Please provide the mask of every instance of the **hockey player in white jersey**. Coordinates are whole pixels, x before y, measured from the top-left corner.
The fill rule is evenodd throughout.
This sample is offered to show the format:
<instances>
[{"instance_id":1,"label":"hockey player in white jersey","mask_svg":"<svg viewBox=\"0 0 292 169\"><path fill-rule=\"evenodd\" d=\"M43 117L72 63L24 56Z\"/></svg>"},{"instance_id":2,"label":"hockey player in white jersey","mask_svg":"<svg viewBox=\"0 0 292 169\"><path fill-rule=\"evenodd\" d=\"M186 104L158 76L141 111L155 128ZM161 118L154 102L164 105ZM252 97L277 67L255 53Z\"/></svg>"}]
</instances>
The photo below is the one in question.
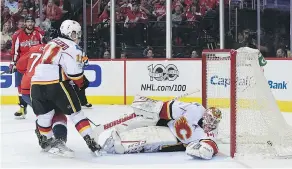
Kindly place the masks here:
<instances>
[{"instance_id":1,"label":"hockey player in white jersey","mask_svg":"<svg viewBox=\"0 0 292 169\"><path fill-rule=\"evenodd\" d=\"M221 111L214 107L206 109L198 103L189 103L178 101L171 101L165 102L154 100L141 96L137 96L131 106L134 110L136 117L119 125L116 126L111 135L106 141L103 149L109 153L116 153L121 154L128 153L151 152L160 152L185 151L187 155L197 158L210 159L219 152L216 143L216 137L218 133L217 128L221 119Z\"/></svg>"},{"instance_id":2,"label":"hockey player in white jersey","mask_svg":"<svg viewBox=\"0 0 292 169\"><path fill-rule=\"evenodd\" d=\"M32 86L31 91L32 107L37 116L37 123L38 129L42 137L42 144L51 144L53 141L52 134L51 121L54 114L54 108L58 108L72 120L77 130L84 139L91 151L98 155L101 148L94 140L91 136L92 129L88 119L81 110L81 106L77 95L70 83L72 80L80 89L84 89L88 87L89 82L83 74L83 64L82 57L83 53L78 44L81 38L81 27L78 22L71 20L65 20L60 27L61 36L52 40L46 45L42 57L41 55L40 63L36 66L34 75L31 81ZM56 145L56 154L65 156L66 150L65 144L61 145Z\"/></svg>"}]
</instances>

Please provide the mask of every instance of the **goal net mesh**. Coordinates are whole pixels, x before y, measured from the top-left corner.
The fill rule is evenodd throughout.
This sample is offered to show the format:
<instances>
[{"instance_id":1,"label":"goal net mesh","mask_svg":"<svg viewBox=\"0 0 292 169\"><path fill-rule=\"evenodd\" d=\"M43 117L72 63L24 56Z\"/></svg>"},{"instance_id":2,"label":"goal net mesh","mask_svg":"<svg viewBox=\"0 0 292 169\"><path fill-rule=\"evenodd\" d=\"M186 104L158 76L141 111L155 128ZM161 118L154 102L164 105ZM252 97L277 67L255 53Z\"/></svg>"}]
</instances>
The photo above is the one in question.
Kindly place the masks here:
<instances>
[{"instance_id":1,"label":"goal net mesh","mask_svg":"<svg viewBox=\"0 0 292 169\"><path fill-rule=\"evenodd\" d=\"M258 50L251 49L251 50L243 49L245 50L229 51L205 51L203 54L203 65L203 73L205 86L205 102L207 107L215 106L221 109L223 114L221 123L219 125L219 129L218 142L230 144L231 150L231 156L241 156L280 157L292 157L292 128L286 122L276 103L276 101L271 91L262 69L259 65L258 54ZM230 106L232 102L235 104L234 109ZM234 82L234 88L230 87L232 82ZM232 126L235 132L231 132Z\"/></svg>"}]
</instances>

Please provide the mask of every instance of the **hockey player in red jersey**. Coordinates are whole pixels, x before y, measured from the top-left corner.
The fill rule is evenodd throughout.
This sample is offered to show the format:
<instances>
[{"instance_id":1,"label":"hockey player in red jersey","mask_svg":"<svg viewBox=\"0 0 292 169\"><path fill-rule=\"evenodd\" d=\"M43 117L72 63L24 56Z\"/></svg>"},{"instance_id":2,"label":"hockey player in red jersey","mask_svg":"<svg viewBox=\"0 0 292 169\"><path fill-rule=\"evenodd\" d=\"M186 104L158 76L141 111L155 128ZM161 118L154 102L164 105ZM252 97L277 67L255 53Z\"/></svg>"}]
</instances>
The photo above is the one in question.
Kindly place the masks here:
<instances>
[{"instance_id":1,"label":"hockey player in red jersey","mask_svg":"<svg viewBox=\"0 0 292 169\"><path fill-rule=\"evenodd\" d=\"M120 154L146 152L162 152L185 151L187 155L195 158L210 159L219 152L216 142L216 138L218 133L218 126L222 116L221 111L214 107L206 109L198 103L190 103L174 100L165 102L141 96L137 96L131 106L136 114L136 117L122 123L119 123L112 132L111 136L108 138L103 146L108 153L116 153ZM96 134L95 139L98 139L98 134L94 132Z\"/></svg>"},{"instance_id":2,"label":"hockey player in red jersey","mask_svg":"<svg viewBox=\"0 0 292 169\"><path fill-rule=\"evenodd\" d=\"M34 74L35 70L35 67L40 63L42 54L44 50L45 45L51 38L49 33L47 33L43 38L43 42L44 44L41 44L31 47L28 52L19 59L16 65L17 71L23 74L23 75L21 83L21 92L23 100L29 105L32 106L31 100L30 99L30 95L31 79ZM40 135L39 131L37 128L35 131L39 140L40 145L42 148L44 150L55 154L57 149L54 147L60 145L60 143L64 143L67 142L67 119L65 115L58 109L55 109L55 113L53 118L52 121L52 128L55 139L52 143L53 144L48 144L42 145L42 139ZM73 156L73 151L69 151L70 153L65 154L68 156Z\"/></svg>"},{"instance_id":3,"label":"hockey player in red jersey","mask_svg":"<svg viewBox=\"0 0 292 169\"><path fill-rule=\"evenodd\" d=\"M11 48L12 61L9 67L9 71L10 73L14 73L15 71L15 84L18 88L18 92L20 93L21 90L20 87L21 80L22 78L22 74L17 71L16 70L16 64L19 59L20 58L33 46L40 44L41 44L42 38L44 32L40 29L34 26L35 25L35 21L33 17L29 15L29 16L25 17L25 27L24 29L20 29L13 34L12 39L12 50ZM18 111L14 114L16 118L20 119L25 118L27 103L22 99L21 94L19 94L19 99L20 110Z\"/></svg>"}]
</instances>

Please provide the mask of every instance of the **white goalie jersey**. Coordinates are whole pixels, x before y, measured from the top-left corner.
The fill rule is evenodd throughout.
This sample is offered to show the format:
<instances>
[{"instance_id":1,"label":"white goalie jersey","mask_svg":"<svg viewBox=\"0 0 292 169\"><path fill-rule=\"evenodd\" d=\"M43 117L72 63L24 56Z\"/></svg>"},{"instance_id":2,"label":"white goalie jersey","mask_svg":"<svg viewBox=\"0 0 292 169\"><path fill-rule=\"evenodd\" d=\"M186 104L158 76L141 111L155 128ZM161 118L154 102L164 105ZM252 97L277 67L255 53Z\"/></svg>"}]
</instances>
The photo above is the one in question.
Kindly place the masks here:
<instances>
[{"instance_id":1,"label":"white goalie jersey","mask_svg":"<svg viewBox=\"0 0 292 169\"><path fill-rule=\"evenodd\" d=\"M159 114L163 117L165 113L170 119L170 121L166 124L168 125L170 130L173 134L180 142L184 144L188 144L192 142L199 142L200 140L207 139L215 141L216 137L218 133L217 129L214 130L205 134L204 130L200 127L199 123L201 122L205 109L203 106L198 103L189 103L177 101L170 101L172 102L165 103L167 107L165 112L163 112L165 109Z\"/></svg>"},{"instance_id":2,"label":"white goalie jersey","mask_svg":"<svg viewBox=\"0 0 292 169\"><path fill-rule=\"evenodd\" d=\"M189 103L176 101L163 102L161 110L157 112L160 119L157 124L158 126L147 126L149 127L142 126L133 128L127 131L118 132L114 131L111 137L106 144L106 151L110 153L117 153L122 154L127 153L150 152L161 152L182 151L186 150L187 155L199 157L206 159L210 159L213 155L217 154L218 150L215 140L218 133L217 129L211 131L206 133L205 132L202 127L203 119L203 115L206 111L204 107L198 103ZM137 115L138 118L133 119L121 125L127 126L132 124L131 121L138 121L139 124L143 125L143 120ZM164 124L160 124L160 121L164 121ZM152 116L149 113L147 117ZM159 104L158 102L153 104ZM200 151L206 151L208 152L202 152Z\"/></svg>"}]
</instances>

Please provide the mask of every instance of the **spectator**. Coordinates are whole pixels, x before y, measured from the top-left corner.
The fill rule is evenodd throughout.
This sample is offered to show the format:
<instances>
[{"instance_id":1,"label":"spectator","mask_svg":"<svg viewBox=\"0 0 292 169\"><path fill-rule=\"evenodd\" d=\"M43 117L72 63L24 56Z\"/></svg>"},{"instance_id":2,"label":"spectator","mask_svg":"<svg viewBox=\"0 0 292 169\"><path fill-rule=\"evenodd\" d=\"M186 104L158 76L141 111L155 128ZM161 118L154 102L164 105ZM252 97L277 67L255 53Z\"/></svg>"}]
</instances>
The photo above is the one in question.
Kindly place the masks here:
<instances>
[{"instance_id":1,"label":"spectator","mask_svg":"<svg viewBox=\"0 0 292 169\"><path fill-rule=\"evenodd\" d=\"M240 31L237 36L237 42L234 42L233 44L233 48L236 49L241 48L239 47L244 47L245 46L244 37L242 33Z\"/></svg>"},{"instance_id":2,"label":"spectator","mask_svg":"<svg viewBox=\"0 0 292 169\"><path fill-rule=\"evenodd\" d=\"M39 17L40 13L40 7L39 0L35 0L35 7L34 14L36 18L39 18L40 16ZM42 9L43 11L41 12L46 13L46 6L44 3Z\"/></svg>"},{"instance_id":3,"label":"spectator","mask_svg":"<svg viewBox=\"0 0 292 169\"><path fill-rule=\"evenodd\" d=\"M5 6L1 15L1 25L8 22L11 24L11 28L13 25L12 25L14 22L14 20L11 14L10 15L10 11L9 8Z\"/></svg>"},{"instance_id":4,"label":"spectator","mask_svg":"<svg viewBox=\"0 0 292 169\"><path fill-rule=\"evenodd\" d=\"M197 52L198 51L193 50L191 54L191 58L198 58L199 56Z\"/></svg>"},{"instance_id":5,"label":"spectator","mask_svg":"<svg viewBox=\"0 0 292 169\"><path fill-rule=\"evenodd\" d=\"M121 8L119 7L117 7L115 13L116 11L116 22L124 22L125 20L124 14L121 12Z\"/></svg>"},{"instance_id":6,"label":"spectator","mask_svg":"<svg viewBox=\"0 0 292 169\"><path fill-rule=\"evenodd\" d=\"M165 0L159 0L159 3L156 3L154 6L153 14L157 19L157 21L161 21L165 20L166 12L166 7Z\"/></svg>"},{"instance_id":7,"label":"spectator","mask_svg":"<svg viewBox=\"0 0 292 169\"><path fill-rule=\"evenodd\" d=\"M129 10L130 12L131 8L131 3L128 2L128 0L124 0L120 1L120 5L119 3L120 7L120 12L124 15L126 15Z\"/></svg>"},{"instance_id":8,"label":"spectator","mask_svg":"<svg viewBox=\"0 0 292 169\"><path fill-rule=\"evenodd\" d=\"M111 59L110 53L107 49L104 53L103 58L106 59Z\"/></svg>"},{"instance_id":9,"label":"spectator","mask_svg":"<svg viewBox=\"0 0 292 169\"><path fill-rule=\"evenodd\" d=\"M147 51L147 53L146 57L149 58L153 58L154 56L153 50L151 49Z\"/></svg>"},{"instance_id":10,"label":"spectator","mask_svg":"<svg viewBox=\"0 0 292 169\"><path fill-rule=\"evenodd\" d=\"M127 55L125 51L122 51L121 54L121 59L126 59L127 57Z\"/></svg>"},{"instance_id":11,"label":"spectator","mask_svg":"<svg viewBox=\"0 0 292 169\"><path fill-rule=\"evenodd\" d=\"M23 4L24 8L28 9L33 8L34 1L33 3L29 0L23 0Z\"/></svg>"},{"instance_id":12,"label":"spectator","mask_svg":"<svg viewBox=\"0 0 292 169\"><path fill-rule=\"evenodd\" d=\"M1 0L1 10L2 12L5 6L5 0Z\"/></svg>"},{"instance_id":13,"label":"spectator","mask_svg":"<svg viewBox=\"0 0 292 169\"><path fill-rule=\"evenodd\" d=\"M175 12L176 13L172 14L172 21L173 21L175 26L177 26L180 21L181 23L182 19L182 11L181 6L176 6L175 8Z\"/></svg>"},{"instance_id":14,"label":"spectator","mask_svg":"<svg viewBox=\"0 0 292 169\"><path fill-rule=\"evenodd\" d=\"M22 18L18 20L17 25L17 29L21 29L24 28L25 24L24 23L24 18Z\"/></svg>"},{"instance_id":15,"label":"spectator","mask_svg":"<svg viewBox=\"0 0 292 169\"><path fill-rule=\"evenodd\" d=\"M179 7L183 8L183 4L184 4L183 0L173 0L172 3L172 9L174 9L178 6L181 6ZM186 3L185 5L187 5Z\"/></svg>"},{"instance_id":16,"label":"spectator","mask_svg":"<svg viewBox=\"0 0 292 169\"><path fill-rule=\"evenodd\" d=\"M29 12L28 8L23 8L20 15L21 15L21 17L25 18L29 13Z\"/></svg>"},{"instance_id":17,"label":"spectator","mask_svg":"<svg viewBox=\"0 0 292 169\"><path fill-rule=\"evenodd\" d=\"M143 52L143 56L147 58L153 58L154 56L153 52L153 48L149 46L147 46L147 47Z\"/></svg>"},{"instance_id":18,"label":"spectator","mask_svg":"<svg viewBox=\"0 0 292 169\"><path fill-rule=\"evenodd\" d=\"M151 10L152 12L152 8L148 2L150 2L152 1L142 0L141 1L140 9L145 12L148 16L152 15Z\"/></svg>"},{"instance_id":19,"label":"spectator","mask_svg":"<svg viewBox=\"0 0 292 169\"><path fill-rule=\"evenodd\" d=\"M132 7L131 11L128 11L124 25L125 29L125 34L124 38L126 42L127 45L139 45L143 44L143 42L141 32L143 32L143 25L142 23L146 22L148 19L147 15L140 9L139 8L138 4L133 4Z\"/></svg>"},{"instance_id":20,"label":"spectator","mask_svg":"<svg viewBox=\"0 0 292 169\"><path fill-rule=\"evenodd\" d=\"M56 4L60 7L59 8L63 10L64 4L64 0L59 0L58 4Z\"/></svg>"},{"instance_id":21,"label":"spectator","mask_svg":"<svg viewBox=\"0 0 292 169\"><path fill-rule=\"evenodd\" d=\"M55 4L54 4L53 0L49 0L47 5L46 8L46 14L47 18L51 20L52 21L57 21L61 19L62 15L62 10Z\"/></svg>"},{"instance_id":22,"label":"spectator","mask_svg":"<svg viewBox=\"0 0 292 169\"><path fill-rule=\"evenodd\" d=\"M287 56L285 51L281 48L279 48L276 53L276 57L279 58L286 58Z\"/></svg>"},{"instance_id":23,"label":"spectator","mask_svg":"<svg viewBox=\"0 0 292 169\"><path fill-rule=\"evenodd\" d=\"M51 28L51 21L47 18L46 17L45 13L44 13L41 18L36 18L36 21L35 26L40 27L42 30L47 31Z\"/></svg>"},{"instance_id":24,"label":"spectator","mask_svg":"<svg viewBox=\"0 0 292 169\"><path fill-rule=\"evenodd\" d=\"M7 23L4 23L1 33L1 39L6 45L9 41L11 42L12 40L11 35L13 34L9 31L11 28L9 22L5 22Z\"/></svg>"},{"instance_id":25,"label":"spectator","mask_svg":"<svg viewBox=\"0 0 292 169\"><path fill-rule=\"evenodd\" d=\"M195 20L196 22L197 18L199 18L201 15L201 13L197 12L197 10L196 6L192 5L194 6L190 6L188 10L186 11L185 16L187 21L189 21L189 24L193 25L194 23Z\"/></svg>"},{"instance_id":26,"label":"spectator","mask_svg":"<svg viewBox=\"0 0 292 169\"><path fill-rule=\"evenodd\" d=\"M16 14L18 11L18 2L15 0L5 0L5 6L9 8L9 10L11 13L12 14Z\"/></svg>"},{"instance_id":27,"label":"spectator","mask_svg":"<svg viewBox=\"0 0 292 169\"><path fill-rule=\"evenodd\" d=\"M103 23L104 24L99 24L98 27L98 29L108 28L110 23L110 2L109 2L104 9L102 13L99 17L97 22L99 23Z\"/></svg>"},{"instance_id":28,"label":"spectator","mask_svg":"<svg viewBox=\"0 0 292 169\"><path fill-rule=\"evenodd\" d=\"M3 60L9 60L10 61L11 60L11 56L7 46L7 42L6 44L5 42L2 38L1 41L1 55L0 59Z\"/></svg>"},{"instance_id":29,"label":"spectator","mask_svg":"<svg viewBox=\"0 0 292 169\"><path fill-rule=\"evenodd\" d=\"M183 19L182 14L182 10L181 6L177 5L175 8L175 12L176 13L172 14L173 28L172 30L174 39L175 39L175 44L177 45L181 45L182 41L182 39L183 29L179 26L183 23L181 23Z\"/></svg>"},{"instance_id":30,"label":"spectator","mask_svg":"<svg viewBox=\"0 0 292 169\"><path fill-rule=\"evenodd\" d=\"M131 10L127 12L126 19L124 25L124 27L128 28L131 27L132 27L132 28L136 26L136 23L141 22L147 21L148 18L146 14L140 9L139 8L138 4L133 4Z\"/></svg>"}]
</instances>

